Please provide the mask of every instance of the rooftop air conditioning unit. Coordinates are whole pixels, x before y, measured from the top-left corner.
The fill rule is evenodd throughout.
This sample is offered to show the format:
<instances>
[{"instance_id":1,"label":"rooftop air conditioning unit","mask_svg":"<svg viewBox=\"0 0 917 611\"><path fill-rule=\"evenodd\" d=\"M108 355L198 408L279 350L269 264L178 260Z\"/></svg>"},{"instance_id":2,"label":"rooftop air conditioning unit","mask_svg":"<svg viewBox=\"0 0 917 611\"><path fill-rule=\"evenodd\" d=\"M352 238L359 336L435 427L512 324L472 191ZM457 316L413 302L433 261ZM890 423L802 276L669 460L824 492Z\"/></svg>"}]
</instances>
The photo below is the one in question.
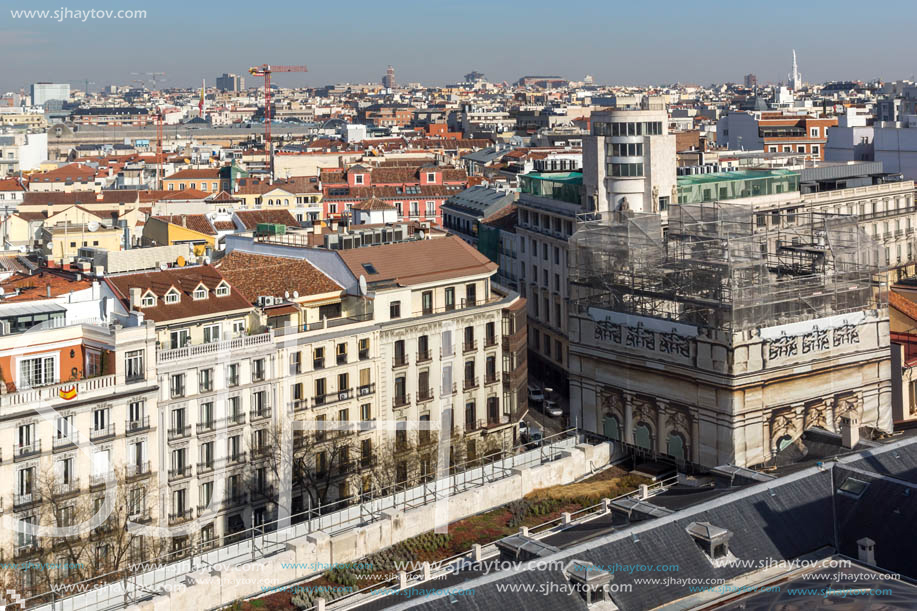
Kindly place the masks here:
<instances>
[{"instance_id":1,"label":"rooftop air conditioning unit","mask_svg":"<svg viewBox=\"0 0 917 611\"><path fill-rule=\"evenodd\" d=\"M256 304L260 306L269 306L274 305L276 299L272 296L259 296L256 301Z\"/></svg>"}]
</instances>

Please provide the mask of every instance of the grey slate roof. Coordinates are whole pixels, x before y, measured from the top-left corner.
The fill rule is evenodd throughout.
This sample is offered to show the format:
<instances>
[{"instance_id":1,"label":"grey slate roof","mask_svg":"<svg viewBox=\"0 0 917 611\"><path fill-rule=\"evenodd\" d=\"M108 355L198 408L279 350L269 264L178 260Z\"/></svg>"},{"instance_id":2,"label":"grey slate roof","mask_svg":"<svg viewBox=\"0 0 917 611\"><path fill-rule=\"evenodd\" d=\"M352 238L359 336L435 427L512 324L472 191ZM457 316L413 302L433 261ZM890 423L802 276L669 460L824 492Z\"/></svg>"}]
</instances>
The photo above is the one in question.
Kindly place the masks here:
<instances>
[{"instance_id":1,"label":"grey slate roof","mask_svg":"<svg viewBox=\"0 0 917 611\"><path fill-rule=\"evenodd\" d=\"M474 186L457 193L447 199L442 206L443 210L453 210L474 216L480 219L489 217L515 201L515 195L511 192L501 191L481 186Z\"/></svg>"}]
</instances>

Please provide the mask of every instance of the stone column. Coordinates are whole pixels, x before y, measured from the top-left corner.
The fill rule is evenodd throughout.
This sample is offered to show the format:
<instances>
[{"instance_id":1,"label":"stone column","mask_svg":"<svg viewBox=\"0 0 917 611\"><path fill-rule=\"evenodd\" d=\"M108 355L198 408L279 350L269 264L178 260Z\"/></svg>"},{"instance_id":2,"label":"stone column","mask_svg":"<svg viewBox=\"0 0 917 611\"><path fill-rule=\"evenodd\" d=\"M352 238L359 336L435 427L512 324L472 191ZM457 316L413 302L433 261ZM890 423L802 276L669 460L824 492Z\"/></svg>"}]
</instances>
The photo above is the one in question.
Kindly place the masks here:
<instances>
[{"instance_id":1,"label":"stone column","mask_svg":"<svg viewBox=\"0 0 917 611\"><path fill-rule=\"evenodd\" d=\"M836 422L838 402L837 397L831 397L826 400L826 417L829 421L827 423L827 429L832 432L837 432L836 427Z\"/></svg>"},{"instance_id":2,"label":"stone column","mask_svg":"<svg viewBox=\"0 0 917 611\"><path fill-rule=\"evenodd\" d=\"M664 400L656 399L657 415L656 430L657 428L657 442L656 446L659 453L665 454L667 451L667 437L665 433L667 422L667 417L668 401Z\"/></svg>"},{"instance_id":3,"label":"stone column","mask_svg":"<svg viewBox=\"0 0 917 611\"><path fill-rule=\"evenodd\" d=\"M696 409L692 414L691 437L690 443L691 445L691 460L696 464L700 464L700 449L701 443L700 436L699 413Z\"/></svg>"},{"instance_id":4,"label":"stone column","mask_svg":"<svg viewBox=\"0 0 917 611\"><path fill-rule=\"evenodd\" d=\"M623 398L625 415L624 430L624 435L623 439L625 443L634 444L634 439L633 408L634 394L626 391L623 394Z\"/></svg>"}]
</instances>

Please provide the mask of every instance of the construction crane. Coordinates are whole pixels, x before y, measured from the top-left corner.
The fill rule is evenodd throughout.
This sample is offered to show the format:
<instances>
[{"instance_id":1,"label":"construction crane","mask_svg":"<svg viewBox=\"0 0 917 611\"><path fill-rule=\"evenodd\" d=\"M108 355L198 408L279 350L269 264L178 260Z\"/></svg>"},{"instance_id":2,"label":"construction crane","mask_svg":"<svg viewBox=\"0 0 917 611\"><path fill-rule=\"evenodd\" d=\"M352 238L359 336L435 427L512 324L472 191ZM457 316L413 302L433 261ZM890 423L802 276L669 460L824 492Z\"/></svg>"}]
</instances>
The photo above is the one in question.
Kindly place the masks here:
<instances>
[{"instance_id":1,"label":"construction crane","mask_svg":"<svg viewBox=\"0 0 917 611\"><path fill-rule=\"evenodd\" d=\"M162 108L157 106L155 112L152 116L155 122L157 130L157 138L156 159L157 163L156 172L156 190L162 190L162 179L164 172L164 160L162 156L163 126L163 113Z\"/></svg>"},{"instance_id":2,"label":"construction crane","mask_svg":"<svg viewBox=\"0 0 917 611\"><path fill-rule=\"evenodd\" d=\"M251 75L264 78L264 88L265 108L264 113L265 135L265 157L269 172L273 177L273 162L271 134L271 119L272 115L271 106L271 74L275 72L307 72L307 67L303 65L282 66L266 64L260 66L256 66L249 69Z\"/></svg>"}]
</instances>

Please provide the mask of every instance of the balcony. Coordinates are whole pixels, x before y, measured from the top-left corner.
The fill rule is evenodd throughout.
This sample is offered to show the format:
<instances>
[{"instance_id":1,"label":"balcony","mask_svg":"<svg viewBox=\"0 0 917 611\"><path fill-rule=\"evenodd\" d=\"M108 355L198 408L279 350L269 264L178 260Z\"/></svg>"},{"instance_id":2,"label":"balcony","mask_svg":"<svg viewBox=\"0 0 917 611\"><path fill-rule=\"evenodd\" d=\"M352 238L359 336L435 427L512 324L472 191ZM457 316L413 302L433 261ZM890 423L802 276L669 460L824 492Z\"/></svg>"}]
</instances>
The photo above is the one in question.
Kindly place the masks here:
<instances>
[{"instance_id":1,"label":"balcony","mask_svg":"<svg viewBox=\"0 0 917 611\"><path fill-rule=\"evenodd\" d=\"M75 447L79 444L79 431L71 431L69 436L56 436L52 438L52 451L56 452Z\"/></svg>"},{"instance_id":2,"label":"balcony","mask_svg":"<svg viewBox=\"0 0 917 611\"><path fill-rule=\"evenodd\" d=\"M465 341L463 344L463 352L465 353L474 352L477 348L477 340L472 340L470 341Z\"/></svg>"},{"instance_id":3,"label":"balcony","mask_svg":"<svg viewBox=\"0 0 917 611\"><path fill-rule=\"evenodd\" d=\"M315 402L316 406L333 404L339 402L348 400L353 398L353 388L340 391L336 393L327 393L315 396Z\"/></svg>"},{"instance_id":4,"label":"balcony","mask_svg":"<svg viewBox=\"0 0 917 611\"><path fill-rule=\"evenodd\" d=\"M463 390L467 391L478 387L478 377L472 378L467 378L463 380Z\"/></svg>"},{"instance_id":5,"label":"balcony","mask_svg":"<svg viewBox=\"0 0 917 611\"><path fill-rule=\"evenodd\" d=\"M216 420L215 425L217 429L229 428L244 425L246 420L245 414L242 412L232 414L227 417Z\"/></svg>"},{"instance_id":6,"label":"balcony","mask_svg":"<svg viewBox=\"0 0 917 611\"><path fill-rule=\"evenodd\" d=\"M90 430L90 441L99 441L115 437L115 427L114 423L109 423L108 425L100 428L94 428Z\"/></svg>"},{"instance_id":7,"label":"balcony","mask_svg":"<svg viewBox=\"0 0 917 611\"><path fill-rule=\"evenodd\" d=\"M213 471L215 467L215 464L213 460L208 461L200 462L197 463L197 472L199 476Z\"/></svg>"},{"instance_id":8,"label":"balcony","mask_svg":"<svg viewBox=\"0 0 917 611\"><path fill-rule=\"evenodd\" d=\"M58 383L34 388L22 388L6 394L0 395L0 409L6 409L20 407L29 407L37 405L49 405L58 403L67 404L61 397L61 391L76 391L76 397L83 398L102 397L113 393L116 387L116 375L108 375L89 378L73 382Z\"/></svg>"},{"instance_id":9,"label":"balcony","mask_svg":"<svg viewBox=\"0 0 917 611\"><path fill-rule=\"evenodd\" d=\"M428 349L422 351L418 351L416 361L418 364L423 362L432 361L432 352Z\"/></svg>"},{"instance_id":10,"label":"balcony","mask_svg":"<svg viewBox=\"0 0 917 611\"><path fill-rule=\"evenodd\" d=\"M32 493L20 494L14 494L13 503L13 511L21 511L41 502L41 496L36 492L30 492Z\"/></svg>"},{"instance_id":11,"label":"balcony","mask_svg":"<svg viewBox=\"0 0 917 611\"><path fill-rule=\"evenodd\" d=\"M13 451L14 461L17 461L41 454L41 440L37 440L29 444L14 444L14 447Z\"/></svg>"},{"instance_id":12,"label":"balcony","mask_svg":"<svg viewBox=\"0 0 917 611\"><path fill-rule=\"evenodd\" d=\"M131 435L148 431L150 428L150 421L149 416L143 416L142 418L131 420L130 419L125 421L125 435Z\"/></svg>"},{"instance_id":13,"label":"balcony","mask_svg":"<svg viewBox=\"0 0 917 611\"><path fill-rule=\"evenodd\" d=\"M495 384L500 382L501 377L499 373L492 373L485 375L484 381L485 385Z\"/></svg>"},{"instance_id":14,"label":"balcony","mask_svg":"<svg viewBox=\"0 0 917 611\"><path fill-rule=\"evenodd\" d=\"M231 454L224 459L222 459L228 467L232 467L239 466L247 464L247 452L236 452L235 454Z\"/></svg>"},{"instance_id":15,"label":"balcony","mask_svg":"<svg viewBox=\"0 0 917 611\"><path fill-rule=\"evenodd\" d=\"M147 461L137 464L128 464L126 467L126 478L129 480L137 479L151 475L151 463Z\"/></svg>"},{"instance_id":16,"label":"balcony","mask_svg":"<svg viewBox=\"0 0 917 611\"><path fill-rule=\"evenodd\" d=\"M251 449L251 454L252 460L255 460L268 457L270 453L270 447L266 445L257 447Z\"/></svg>"},{"instance_id":17,"label":"balcony","mask_svg":"<svg viewBox=\"0 0 917 611\"><path fill-rule=\"evenodd\" d=\"M434 398L432 388L428 388L422 389L417 392L417 397L416 399L417 403L420 403L432 400Z\"/></svg>"},{"instance_id":18,"label":"balcony","mask_svg":"<svg viewBox=\"0 0 917 611\"><path fill-rule=\"evenodd\" d=\"M215 429L216 421L212 419L196 424L196 433L199 434L213 432Z\"/></svg>"},{"instance_id":19,"label":"balcony","mask_svg":"<svg viewBox=\"0 0 917 611\"><path fill-rule=\"evenodd\" d=\"M369 396L375 393L375 383L370 383L370 384L359 386L357 388L357 396L362 397Z\"/></svg>"},{"instance_id":20,"label":"balcony","mask_svg":"<svg viewBox=\"0 0 917 611\"><path fill-rule=\"evenodd\" d=\"M267 419L271 417L271 407L263 407L259 410L254 408L249 413L250 422L253 423L259 420Z\"/></svg>"},{"instance_id":21,"label":"balcony","mask_svg":"<svg viewBox=\"0 0 917 611\"><path fill-rule=\"evenodd\" d=\"M168 480L170 483L187 478L191 476L191 465L186 465L184 466L175 468L168 470Z\"/></svg>"},{"instance_id":22,"label":"balcony","mask_svg":"<svg viewBox=\"0 0 917 611\"><path fill-rule=\"evenodd\" d=\"M248 500L246 492L239 490L230 490L225 492L223 503L224 507L236 507L247 504Z\"/></svg>"},{"instance_id":23,"label":"balcony","mask_svg":"<svg viewBox=\"0 0 917 611\"><path fill-rule=\"evenodd\" d=\"M494 336L489 336L485 338L484 345L485 348L489 348L493 347L497 345L497 338L494 334Z\"/></svg>"},{"instance_id":24,"label":"balcony","mask_svg":"<svg viewBox=\"0 0 917 611\"><path fill-rule=\"evenodd\" d=\"M399 368L408 366L409 360L406 354L396 355L393 359L393 368Z\"/></svg>"},{"instance_id":25,"label":"balcony","mask_svg":"<svg viewBox=\"0 0 917 611\"><path fill-rule=\"evenodd\" d=\"M319 370L324 369L324 358L317 358L313 359L313 370Z\"/></svg>"},{"instance_id":26,"label":"balcony","mask_svg":"<svg viewBox=\"0 0 917 611\"><path fill-rule=\"evenodd\" d=\"M269 500L276 498L277 494L276 488L272 485L263 485L259 486L255 486L252 490L250 496L252 502Z\"/></svg>"},{"instance_id":27,"label":"balcony","mask_svg":"<svg viewBox=\"0 0 917 611\"><path fill-rule=\"evenodd\" d=\"M186 438L190 436L191 428L190 424L186 425L181 425L172 427L168 431L168 441L174 441Z\"/></svg>"},{"instance_id":28,"label":"balcony","mask_svg":"<svg viewBox=\"0 0 917 611\"><path fill-rule=\"evenodd\" d=\"M404 407L410 404L410 398L408 394L402 395L396 395L393 399L393 408L399 408Z\"/></svg>"},{"instance_id":29,"label":"balcony","mask_svg":"<svg viewBox=\"0 0 917 611\"><path fill-rule=\"evenodd\" d=\"M183 523L191 520L193 516L193 510L189 508L190 509L180 510L169 514L169 525L171 526Z\"/></svg>"},{"instance_id":30,"label":"balcony","mask_svg":"<svg viewBox=\"0 0 917 611\"><path fill-rule=\"evenodd\" d=\"M93 474L90 478L90 488L106 487L110 484L114 484L116 480L113 472L105 472L107 473Z\"/></svg>"},{"instance_id":31,"label":"balcony","mask_svg":"<svg viewBox=\"0 0 917 611\"><path fill-rule=\"evenodd\" d=\"M343 365L347 364L348 360L346 352L342 354L337 354L336 357L336 361L337 365Z\"/></svg>"},{"instance_id":32,"label":"balcony","mask_svg":"<svg viewBox=\"0 0 917 611\"><path fill-rule=\"evenodd\" d=\"M80 490L80 485L79 478L73 478L68 482L55 483L53 486L53 495L56 497L62 497L74 494L78 494Z\"/></svg>"},{"instance_id":33,"label":"balcony","mask_svg":"<svg viewBox=\"0 0 917 611\"><path fill-rule=\"evenodd\" d=\"M22 558L37 554L40 550L40 546L36 540L29 543L21 545L17 545L14 552L14 558Z\"/></svg>"},{"instance_id":34,"label":"balcony","mask_svg":"<svg viewBox=\"0 0 917 611\"><path fill-rule=\"evenodd\" d=\"M466 432L472 432L478 429L481 421L470 420L466 420L464 428Z\"/></svg>"},{"instance_id":35,"label":"balcony","mask_svg":"<svg viewBox=\"0 0 917 611\"><path fill-rule=\"evenodd\" d=\"M306 410L308 407L308 399L295 399L291 402L293 403L292 407L293 407L294 412Z\"/></svg>"},{"instance_id":36,"label":"balcony","mask_svg":"<svg viewBox=\"0 0 917 611\"><path fill-rule=\"evenodd\" d=\"M358 357L360 361L366 360L370 358L370 353L369 349L362 349L358 351Z\"/></svg>"},{"instance_id":37,"label":"balcony","mask_svg":"<svg viewBox=\"0 0 917 611\"><path fill-rule=\"evenodd\" d=\"M197 357L231 353L248 348L260 348L273 343L273 331L261 334L241 337L229 340L193 345L167 350L161 350L157 352L157 359L159 363L188 360Z\"/></svg>"}]
</instances>

